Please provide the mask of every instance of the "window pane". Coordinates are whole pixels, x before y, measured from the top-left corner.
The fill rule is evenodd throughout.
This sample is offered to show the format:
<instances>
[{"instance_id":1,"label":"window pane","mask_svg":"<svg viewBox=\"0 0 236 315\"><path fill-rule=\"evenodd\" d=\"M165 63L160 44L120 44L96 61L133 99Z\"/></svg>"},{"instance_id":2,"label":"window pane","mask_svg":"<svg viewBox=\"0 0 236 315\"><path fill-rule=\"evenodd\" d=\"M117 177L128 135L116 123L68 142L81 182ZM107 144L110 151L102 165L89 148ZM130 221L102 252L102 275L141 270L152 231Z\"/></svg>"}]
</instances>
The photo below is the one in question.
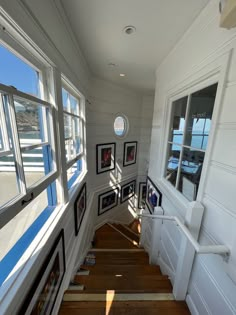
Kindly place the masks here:
<instances>
[{"instance_id":1,"label":"window pane","mask_svg":"<svg viewBox=\"0 0 236 315\"><path fill-rule=\"evenodd\" d=\"M127 128L126 124L126 120L121 116L117 116L114 122L114 131L116 135L121 137L125 135Z\"/></svg>"},{"instance_id":2,"label":"window pane","mask_svg":"<svg viewBox=\"0 0 236 315\"><path fill-rule=\"evenodd\" d=\"M73 138L72 137L72 116L65 114L64 115L64 133L65 139Z\"/></svg>"},{"instance_id":3,"label":"window pane","mask_svg":"<svg viewBox=\"0 0 236 315\"><path fill-rule=\"evenodd\" d=\"M75 163L74 163L72 167L67 170L67 174L68 188L69 189L71 188L73 184L76 180L80 174L82 169L82 160L79 160Z\"/></svg>"},{"instance_id":4,"label":"window pane","mask_svg":"<svg viewBox=\"0 0 236 315\"><path fill-rule=\"evenodd\" d=\"M13 155L7 155L9 156L0 157L0 206L9 201L20 193L18 186L17 179L15 164Z\"/></svg>"},{"instance_id":5,"label":"window pane","mask_svg":"<svg viewBox=\"0 0 236 315\"><path fill-rule=\"evenodd\" d=\"M181 173L179 185L178 189L191 201L196 199L197 192L200 180L201 172L205 154L204 152L191 150L187 148L185 148L183 152L183 157L181 165Z\"/></svg>"},{"instance_id":6,"label":"window pane","mask_svg":"<svg viewBox=\"0 0 236 315\"><path fill-rule=\"evenodd\" d=\"M69 111L68 106L69 104L68 99L69 95L68 97L68 92L64 89L62 89L62 94L63 108L65 111Z\"/></svg>"},{"instance_id":7,"label":"window pane","mask_svg":"<svg viewBox=\"0 0 236 315\"><path fill-rule=\"evenodd\" d=\"M78 100L71 95L70 96L70 112L75 115L79 115L79 107Z\"/></svg>"},{"instance_id":8,"label":"window pane","mask_svg":"<svg viewBox=\"0 0 236 315\"><path fill-rule=\"evenodd\" d=\"M66 156L66 160L69 161L74 157L75 157L74 147L73 144L73 140L66 140L65 143Z\"/></svg>"},{"instance_id":9,"label":"window pane","mask_svg":"<svg viewBox=\"0 0 236 315\"><path fill-rule=\"evenodd\" d=\"M188 119L187 130L185 141L185 145L193 147L199 149L205 150L207 145L208 137L210 129L215 99L217 87L217 83L193 94L192 95L191 99L189 115Z\"/></svg>"},{"instance_id":10,"label":"window pane","mask_svg":"<svg viewBox=\"0 0 236 315\"><path fill-rule=\"evenodd\" d=\"M66 157L67 161L68 161L75 157L80 153L80 118L77 118L68 114L64 114L64 126L65 140Z\"/></svg>"},{"instance_id":11,"label":"window pane","mask_svg":"<svg viewBox=\"0 0 236 315\"><path fill-rule=\"evenodd\" d=\"M173 110L171 122L171 128L169 141L179 144L182 144L183 142L183 136L185 121L186 110L188 97L185 97L173 102Z\"/></svg>"},{"instance_id":12,"label":"window pane","mask_svg":"<svg viewBox=\"0 0 236 315\"><path fill-rule=\"evenodd\" d=\"M50 147L48 144L47 146L39 147L35 149L26 151L22 154L23 164L25 175L26 183L27 187L29 187L33 184L35 183L53 170L51 160L52 162L51 151Z\"/></svg>"},{"instance_id":13,"label":"window pane","mask_svg":"<svg viewBox=\"0 0 236 315\"><path fill-rule=\"evenodd\" d=\"M166 179L172 183L175 187L178 168L179 160L181 149L181 147L176 145L169 144L168 147L168 158L167 162Z\"/></svg>"},{"instance_id":14,"label":"window pane","mask_svg":"<svg viewBox=\"0 0 236 315\"><path fill-rule=\"evenodd\" d=\"M14 101L16 116L18 132L20 140L21 146L27 146L45 141L46 135L46 123L44 127L45 132L45 136L43 130L43 118L47 110L43 106L31 104L29 101L14 97Z\"/></svg>"},{"instance_id":15,"label":"window pane","mask_svg":"<svg viewBox=\"0 0 236 315\"><path fill-rule=\"evenodd\" d=\"M38 72L32 67L27 64L7 49L4 46L0 45L0 83L7 85L13 86L19 90L39 97Z\"/></svg>"}]
</instances>

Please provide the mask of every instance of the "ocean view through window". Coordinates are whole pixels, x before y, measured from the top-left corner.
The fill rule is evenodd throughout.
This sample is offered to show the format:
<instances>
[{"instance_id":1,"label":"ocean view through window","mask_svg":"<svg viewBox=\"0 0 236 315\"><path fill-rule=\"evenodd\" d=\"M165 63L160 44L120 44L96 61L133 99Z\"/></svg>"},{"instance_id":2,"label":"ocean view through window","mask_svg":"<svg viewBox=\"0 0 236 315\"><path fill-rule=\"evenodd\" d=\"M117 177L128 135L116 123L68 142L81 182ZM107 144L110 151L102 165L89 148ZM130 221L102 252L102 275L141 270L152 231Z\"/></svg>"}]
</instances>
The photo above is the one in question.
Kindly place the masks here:
<instances>
[{"instance_id":1,"label":"ocean view through window","mask_svg":"<svg viewBox=\"0 0 236 315\"><path fill-rule=\"evenodd\" d=\"M217 88L217 84L215 84L176 100L172 104L172 110L169 135L167 153L167 164L165 172L165 176L168 181L190 201L196 200L206 150L209 136Z\"/></svg>"}]
</instances>

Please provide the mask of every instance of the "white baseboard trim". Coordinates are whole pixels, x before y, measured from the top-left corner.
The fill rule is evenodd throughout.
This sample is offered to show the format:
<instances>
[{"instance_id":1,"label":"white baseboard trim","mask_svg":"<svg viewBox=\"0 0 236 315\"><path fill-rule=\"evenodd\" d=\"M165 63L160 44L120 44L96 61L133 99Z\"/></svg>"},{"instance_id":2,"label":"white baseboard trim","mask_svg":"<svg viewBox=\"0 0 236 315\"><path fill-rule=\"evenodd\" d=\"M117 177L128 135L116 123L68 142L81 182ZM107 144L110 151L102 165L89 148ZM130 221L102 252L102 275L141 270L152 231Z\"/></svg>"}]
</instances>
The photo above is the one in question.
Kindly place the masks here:
<instances>
[{"instance_id":1,"label":"white baseboard trim","mask_svg":"<svg viewBox=\"0 0 236 315\"><path fill-rule=\"evenodd\" d=\"M190 295L188 294L186 298L186 302L190 311L192 315L200 315L199 312L198 312L196 307Z\"/></svg>"}]
</instances>

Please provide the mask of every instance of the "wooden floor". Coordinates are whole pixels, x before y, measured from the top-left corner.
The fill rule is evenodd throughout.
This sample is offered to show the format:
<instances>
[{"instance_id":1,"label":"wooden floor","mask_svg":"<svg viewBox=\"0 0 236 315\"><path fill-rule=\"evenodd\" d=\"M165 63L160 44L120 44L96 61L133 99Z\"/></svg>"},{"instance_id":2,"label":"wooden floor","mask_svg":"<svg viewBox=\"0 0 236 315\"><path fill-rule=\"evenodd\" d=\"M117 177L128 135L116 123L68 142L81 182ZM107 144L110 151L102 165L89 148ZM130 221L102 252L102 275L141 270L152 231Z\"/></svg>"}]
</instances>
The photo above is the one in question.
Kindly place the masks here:
<instances>
[{"instance_id":1,"label":"wooden floor","mask_svg":"<svg viewBox=\"0 0 236 315\"><path fill-rule=\"evenodd\" d=\"M88 257L92 258L92 265L88 265L88 260L80 269L89 271L89 275L77 274L73 282L83 286L83 290L77 290L77 286L70 287L65 293L63 301L58 315L129 315L155 315L190 315L189 311L185 302L177 302L173 300L171 284L167 276L162 275L159 267L149 265L149 258L146 252L138 246L139 241L138 236L139 229L137 220L133 225L126 227L119 225L105 225L97 230L94 241L94 246L88 254Z\"/></svg>"}]
</instances>

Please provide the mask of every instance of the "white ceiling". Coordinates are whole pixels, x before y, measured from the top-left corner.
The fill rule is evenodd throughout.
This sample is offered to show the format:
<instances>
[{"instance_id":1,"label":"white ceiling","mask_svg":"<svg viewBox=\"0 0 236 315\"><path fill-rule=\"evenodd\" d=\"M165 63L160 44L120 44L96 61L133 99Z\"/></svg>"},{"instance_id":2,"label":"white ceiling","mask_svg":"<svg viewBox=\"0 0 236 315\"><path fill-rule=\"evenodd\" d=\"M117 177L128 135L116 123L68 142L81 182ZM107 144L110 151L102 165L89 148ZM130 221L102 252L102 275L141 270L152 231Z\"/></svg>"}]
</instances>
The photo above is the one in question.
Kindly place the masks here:
<instances>
[{"instance_id":1,"label":"white ceiling","mask_svg":"<svg viewBox=\"0 0 236 315\"><path fill-rule=\"evenodd\" d=\"M77 39L82 52L93 74L104 79L111 81L117 84L147 91L154 90L155 84L155 70L189 27L200 12L208 2L210 0L60 0L72 29ZM136 28L136 33L127 36L122 30L126 25L134 25ZM115 67L108 66L109 63L116 63ZM126 77L120 77L119 73L125 73Z\"/></svg>"}]
</instances>

